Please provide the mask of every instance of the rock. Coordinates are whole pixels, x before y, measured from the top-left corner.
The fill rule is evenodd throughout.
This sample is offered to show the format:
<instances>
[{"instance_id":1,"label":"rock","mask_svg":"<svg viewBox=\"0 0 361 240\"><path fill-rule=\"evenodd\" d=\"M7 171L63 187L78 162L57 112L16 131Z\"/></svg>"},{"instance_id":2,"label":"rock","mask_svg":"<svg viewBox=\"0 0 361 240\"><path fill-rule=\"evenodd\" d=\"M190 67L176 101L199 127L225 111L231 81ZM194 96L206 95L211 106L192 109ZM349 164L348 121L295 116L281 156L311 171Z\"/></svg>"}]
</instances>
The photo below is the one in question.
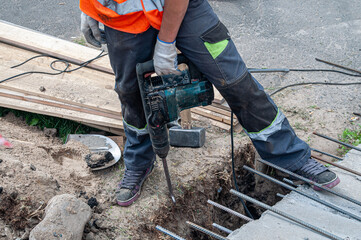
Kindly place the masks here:
<instances>
[{"instance_id":1,"label":"rock","mask_svg":"<svg viewBox=\"0 0 361 240\"><path fill-rule=\"evenodd\" d=\"M53 128L48 128L44 127L44 135L48 137L56 137L57 131L57 129Z\"/></svg>"},{"instance_id":2,"label":"rock","mask_svg":"<svg viewBox=\"0 0 361 240\"><path fill-rule=\"evenodd\" d=\"M52 198L45 209L45 217L30 233L29 240L33 240L54 239L54 234L61 237L62 240L81 240L83 233L85 225L89 220L91 216L91 210L89 206L85 203L81 201L74 196L69 194L64 194L62 195L58 195Z\"/></svg>"},{"instance_id":3,"label":"rock","mask_svg":"<svg viewBox=\"0 0 361 240\"><path fill-rule=\"evenodd\" d=\"M91 232L87 234L85 240L94 240L95 238L95 234L92 232Z\"/></svg>"},{"instance_id":4,"label":"rock","mask_svg":"<svg viewBox=\"0 0 361 240\"><path fill-rule=\"evenodd\" d=\"M3 187L0 187L0 195L3 191Z\"/></svg>"},{"instance_id":5,"label":"rock","mask_svg":"<svg viewBox=\"0 0 361 240\"><path fill-rule=\"evenodd\" d=\"M22 240L26 240L29 239L30 229L28 228L26 228L24 233L23 234L20 239Z\"/></svg>"},{"instance_id":6,"label":"rock","mask_svg":"<svg viewBox=\"0 0 361 240\"><path fill-rule=\"evenodd\" d=\"M96 198L92 197L88 200L88 205L92 208L99 205L98 204L98 203Z\"/></svg>"},{"instance_id":7,"label":"rock","mask_svg":"<svg viewBox=\"0 0 361 240\"><path fill-rule=\"evenodd\" d=\"M32 164L30 164L30 169L34 171L36 171L36 167Z\"/></svg>"}]
</instances>

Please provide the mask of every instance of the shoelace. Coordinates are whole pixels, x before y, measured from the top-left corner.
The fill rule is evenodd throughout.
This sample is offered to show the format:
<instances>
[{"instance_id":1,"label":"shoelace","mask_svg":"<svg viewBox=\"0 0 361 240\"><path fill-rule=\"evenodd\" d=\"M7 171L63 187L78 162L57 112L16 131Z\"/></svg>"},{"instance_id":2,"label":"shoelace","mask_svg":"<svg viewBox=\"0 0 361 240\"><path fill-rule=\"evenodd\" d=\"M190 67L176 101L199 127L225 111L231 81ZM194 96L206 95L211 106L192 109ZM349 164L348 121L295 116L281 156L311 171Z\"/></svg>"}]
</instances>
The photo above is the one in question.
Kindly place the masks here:
<instances>
[{"instance_id":1,"label":"shoelace","mask_svg":"<svg viewBox=\"0 0 361 240\"><path fill-rule=\"evenodd\" d=\"M138 171L130 170L126 169L124 175L123 179L121 184L122 188L127 188L132 189L141 182L141 181L145 174L146 170L144 171Z\"/></svg>"},{"instance_id":2,"label":"shoelace","mask_svg":"<svg viewBox=\"0 0 361 240\"><path fill-rule=\"evenodd\" d=\"M297 171L297 172L301 172L308 176L315 176L327 170L327 168L321 164L319 163L315 160L311 158L310 158L302 168Z\"/></svg>"}]
</instances>

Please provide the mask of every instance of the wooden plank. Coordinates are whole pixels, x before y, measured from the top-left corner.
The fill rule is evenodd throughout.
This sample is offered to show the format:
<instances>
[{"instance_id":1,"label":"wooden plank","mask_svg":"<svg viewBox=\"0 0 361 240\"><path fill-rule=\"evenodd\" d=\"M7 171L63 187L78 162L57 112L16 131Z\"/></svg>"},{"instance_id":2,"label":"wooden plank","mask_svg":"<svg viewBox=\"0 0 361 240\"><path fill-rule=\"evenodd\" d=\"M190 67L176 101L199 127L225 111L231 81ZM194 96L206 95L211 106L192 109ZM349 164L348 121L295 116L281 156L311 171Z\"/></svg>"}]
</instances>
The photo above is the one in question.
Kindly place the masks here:
<instances>
[{"instance_id":1,"label":"wooden plank","mask_svg":"<svg viewBox=\"0 0 361 240\"><path fill-rule=\"evenodd\" d=\"M111 139L118 145L122 152L124 150L125 138L124 136L106 136Z\"/></svg>"},{"instance_id":2,"label":"wooden plank","mask_svg":"<svg viewBox=\"0 0 361 240\"><path fill-rule=\"evenodd\" d=\"M203 106L199 108L203 108L213 112L221 114L225 116L228 116L230 119L231 113L232 112L222 109L223 108L219 108L213 105L209 105L207 106Z\"/></svg>"},{"instance_id":3,"label":"wooden plank","mask_svg":"<svg viewBox=\"0 0 361 240\"><path fill-rule=\"evenodd\" d=\"M81 123L84 125L91 127L107 132L118 135L119 136L125 136L124 130L122 129L113 128L109 127L106 127L94 124L86 123Z\"/></svg>"},{"instance_id":4,"label":"wooden plank","mask_svg":"<svg viewBox=\"0 0 361 240\"><path fill-rule=\"evenodd\" d=\"M101 108L105 112L120 112L120 103L116 93L113 89L114 81L114 76L102 73L89 69L81 69L74 72L53 76L34 74L24 76L0 84L2 88L15 89L19 92L49 99L63 99L63 103L71 102L74 104L85 104L90 108L97 109ZM49 71L49 62L53 59L40 59L34 60L16 69L11 69L10 67L32 56L32 54L26 51L11 47L8 50L4 44L0 44L0 79L4 79L10 76L29 71ZM46 89L41 93L40 88ZM3 54L8 51L10 54ZM21 61L17 60L20 56Z\"/></svg>"},{"instance_id":5,"label":"wooden plank","mask_svg":"<svg viewBox=\"0 0 361 240\"><path fill-rule=\"evenodd\" d=\"M214 95L214 100L213 100L215 103L222 104L226 101L225 100L223 97L215 87L213 85Z\"/></svg>"},{"instance_id":6,"label":"wooden plank","mask_svg":"<svg viewBox=\"0 0 361 240\"><path fill-rule=\"evenodd\" d=\"M0 20L0 33L1 39L10 42L15 42L23 45L27 45L34 49L51 52L59 56L64 56L83 62L93 58L101 52L97 49L91 48L75 43L61 39L42 33L23 27L4 21ZM108 69L112 72L108 58L102 58L96 61L96 65L102 68Z\"/></svg>"},{"instance_id":7,"label":"wooden plank","mask_svg":"<svg viewBox=\"0 0 361 240\"><path fill-rule=\"evenodd\" d=\"M229 132L230 130L230 126L227 124L217 121L207 118L204 117L199 115L193 114L192 117L193 120L197 120L202 122L206 121L204 120L206 119L213 125Z\"/></svg>"},{"instance_id":8,"label":"wooden plank","mask_svg":"<svg viewBox=\"0 0 361 240\"><path fill-rule=\"evenodd\" d=\"M192 128L191 117L191 113L190 109L187 109L180 112L181 124L181 125L183 129L190 129Z\"/></svg>"},{"instance_id":9,"label":"wooden plank","mask_svg":"<svg viewBox=\"0 0 361 240\"><path fill-rule=\"evenodd\" d=\"M62 118L75 121L83 124L87 123L119 129L123 129L123 121L112 118L109 118L92 114L77 112L65 109L59 110L59 108L53 107L31 102L25 102L21 100L7 98L0 96L0 106L2 107L15 109L29 112L31 110L30 112L51 116Z\"/></svg>"},{"instance_id":10,"label":"wooden plank","mask_svg":"<svg viewBox=\"0 0 361 240\"><path fill-rule=\"evenodd\" d=\"M215 114L215 113L203 108L199 108L197 109L191 109L191 111L192 113L200 115L211 119L217 121L230 125L231 123L230 117L228 117L223 115Z\"/></svg>"},{"instance_id":11,"label":"wooden plank","mask_svg":"<svg viewBox=\"0 0 361 240\"><path fill-rule=\"evenodd\" d=\"M25 102L26 101L26 97L31 98L37 97L41 99L49 100L55 102L61 106L59 107L65 107L63 106L69 105L76 106L80 108L80 112L83 109L88 109L93 110L97 113L100 114L104 114L102 113L109 115L109 116L117 119L121 119L121 112L112 111L110 110L97 107L89 106L91 105L81 104L76 102L68 101L63 99L57 98L50 96L44 94L34 93L20 89L15 88L0 84L0 93L5 91L1 91L1 89L5 89L10 91L8 92L17 93L19 96L19 93L23 94L24 98ZM63 105L59 104L63 103ZM10 97L11 99L11 96L7 96Z\"/></svg>"},{"instance_id":12,"label":"wooden plank","mask_svg":"<svg viewBox=\"0 0 361 240\"><path fill-rule=\"evenodd\" d=\"M10 99L15 99L23 101L30 102L53 107L60 108L60 110L65 109L80 112L98 115L98 116L102 116L121 120L122 119L120 115L117 115L106 113L92 109L89 109L76 106L73 106L69 104L65 104L54 101L47 101L41 98L39 98L32 96L25 96L21 93L14 92L7 90L0 89L0 96Z\"/></svg>"}]
</instances>

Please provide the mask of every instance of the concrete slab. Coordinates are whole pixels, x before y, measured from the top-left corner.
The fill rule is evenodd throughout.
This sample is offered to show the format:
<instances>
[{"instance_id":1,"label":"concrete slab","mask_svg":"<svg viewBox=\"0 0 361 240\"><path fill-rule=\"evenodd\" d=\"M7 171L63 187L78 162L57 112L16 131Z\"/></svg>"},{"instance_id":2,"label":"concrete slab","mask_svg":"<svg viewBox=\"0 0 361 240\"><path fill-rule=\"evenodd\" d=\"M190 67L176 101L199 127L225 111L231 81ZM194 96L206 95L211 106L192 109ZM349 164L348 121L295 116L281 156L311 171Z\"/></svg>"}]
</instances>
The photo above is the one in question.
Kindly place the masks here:
<instances>
[{"instance_id":1,"label":"concrete slab","mask_svg":"<svg viewBox=\"0 0 361 240\"><path fill-rule=\"evenodd\" d=\"M295 217L329 232L343 239L354 240L361 240L361 222L338 212L295 192L290 192L284 199L277 203L274 207ZM316 239L330 239L267 210L266 211L259 220L247 224L230 234L228 238L232 240L241 239L255 239L260 240L267 239L291 239L295 240ZM341 182L334 190L357 200L361 200L361 178L355 175L334 167L330 168L339 175ZM355 204L329 193L317 192L307 186L302 186L297 188L313 196L326 201L356 215L361 217L361 207ZM343 161L338 163L346 167L361 171L361 152L353 150L348 153Z\"/></svg>"}]
</instances>

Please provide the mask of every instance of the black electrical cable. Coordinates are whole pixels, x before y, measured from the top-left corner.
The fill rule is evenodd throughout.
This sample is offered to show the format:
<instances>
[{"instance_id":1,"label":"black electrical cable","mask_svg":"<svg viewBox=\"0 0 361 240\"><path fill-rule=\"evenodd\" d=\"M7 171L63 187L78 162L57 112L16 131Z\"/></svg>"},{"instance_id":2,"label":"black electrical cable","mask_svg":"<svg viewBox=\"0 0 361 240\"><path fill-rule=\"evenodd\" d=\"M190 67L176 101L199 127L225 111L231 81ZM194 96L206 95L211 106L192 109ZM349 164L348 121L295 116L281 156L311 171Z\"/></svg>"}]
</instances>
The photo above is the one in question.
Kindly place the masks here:
<instances>
[{"instance_id":1,"label":"black electrical cable","mask_svg":"<svg viewBox=\"0 0 361 240\"><path fill-rule=\"evenodd\" d=\"M357 77L361 77L361 74L353 74L342 71L330 69L289 69L289 71L306 72L331 72L343 74L348 76Z\"/></svg>"},{"instance_id":2,"label":"black electrical cable","mask_svg":"<svg viewBox=\"0 0 361 240\"><path fill-rule=\"evenodd\" d=\"M57 59L51 62L50 65L51 69L58 72L50 72L32 71L21 73L2 80L0 80L0 84L11 79L17 78L17 77L29 74L37 73L38 74L54 75L58 75L63 73L67 73L75 71L81 68L86 66L93 61L107 55L108 54L104 54L104 49L100 54L92 59L86 61L81 64L77 68L69 70L70 64L69 62L63 59ZM51 56L46 54L42 54L30 58L23 62L17 65L11 67L11 68L15 68L20 66L36 58L43 57L53 57ZM58 62L61 62L65 64L65 68L63 69L58 69L54 67L54 64Z\"/></svg>"},{"instance_id":3,"label":"black electrical cable","mask_svg":"<svg viewBox=\"0 0 361 240\"><path fill-rule=\"evenodd\" d=\"M290 84L280 88L277 90L271 93L270 96L271 96L287 88L295 86L308 85L339 85L343 86L348 85L356 85L361 84L361 82L355 82L345 83L341 83L323 82L303 82L305 83L300 83Z\"/></svg>"},{"instance_id":4,"label":"black electrical cable","mask_svg":"<svg viewBox=\"0 0 361 240\"><path fill-rule=\"evenodd\" d=\"M237 183L235 170L234 157L234 147L233 130L233 111L231 111L231 149L232 167L232 171L234 182L235 187L238 192L239 192L239 188ZM241 198L239 198L248 216L252 219L254 219L254 218L247 207L243 199Z\"/></svg>"}]
</instances>

